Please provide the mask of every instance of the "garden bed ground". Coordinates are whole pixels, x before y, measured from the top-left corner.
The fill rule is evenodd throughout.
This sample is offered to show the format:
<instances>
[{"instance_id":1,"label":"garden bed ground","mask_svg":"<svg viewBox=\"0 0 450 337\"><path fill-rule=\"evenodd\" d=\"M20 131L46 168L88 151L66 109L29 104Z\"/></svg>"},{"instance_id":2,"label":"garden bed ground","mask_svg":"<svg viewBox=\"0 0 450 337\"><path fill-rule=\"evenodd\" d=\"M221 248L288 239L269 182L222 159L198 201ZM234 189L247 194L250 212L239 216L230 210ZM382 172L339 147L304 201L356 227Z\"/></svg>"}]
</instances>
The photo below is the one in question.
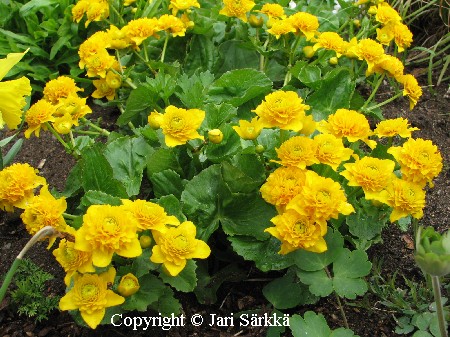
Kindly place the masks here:
<instances>
[{"instance_id":1,"label":"garden bed ground","mask_svg":"<svg viewBox=\"0 0 450 337\"><path fill-rule=\"evenodd\" d=\"M431 225L442 231L447 228L450 221L450 198L448 197L450 177L450 136L450 100L444 97L448 85L442 85L437 89L437 95L433 96L426 89L416 108L410 113L406 99L391 105L385 111L385 117L404 117L409 119L412 125L419 128L414 137L430 139L440 148L444 161L444 169L435 181L436 187L427 193L427 206L421 224ZM165 332L159 328L144 332L134 331L130 328L118 328L111 326L101 326L94 331L77 326L67 312L54 311L48 320L37 324L31 319L24 316L19 316L10 304L8 295L0 306L0 336L7 337L32 336L69 336L73 337L90 336L221 336L264 336L264 328L241 329L237 327L232 328L208 327L196 328L190 325ZM219 290L217 303L213 305L199 305L193 294L179 294L185 315L217 313L224 316L245 310L259 310L263 313L267 304L261 292L264 282L269 276L252 269L249 263L249 279L262 279L253 282L225 283ZM48 181L51 187L62 190L68 173L75 162L71 156L65 153L63 147L46 132L40 137L27 140L16 159L17 162L26 162L35 167L41 167L40 172ZM383 232L383 242L371 248L368 252L371 260L375 258L382 261L381 275L387 279L396 272L418 282L423 278L413 259L413 242L410 232L403 233L396 226L392 225ZM393 313L382 306L375 295L368 293L364 299L358 299L344 305L350 327L357 334L363 337L389 336L397 336L394 332L395 324ZM0 275L4 274L29 237L18 216L0 212ZM63 271L50 252L45 249L45 244L41 243L32 249L28 256L36 264L55 276L55 280L48 282L48 296L64 294ZM344 326L337 305L332 297L322 300L313 306L289 312L291 314L312 310L325 316L329 325L334 328ZM111 128L118 115L115 111L96 109L95 116L102 117L104 127ZM388 98L392 93L388 91L379 95L378 102Z\"/></svg>"}]
</instances>

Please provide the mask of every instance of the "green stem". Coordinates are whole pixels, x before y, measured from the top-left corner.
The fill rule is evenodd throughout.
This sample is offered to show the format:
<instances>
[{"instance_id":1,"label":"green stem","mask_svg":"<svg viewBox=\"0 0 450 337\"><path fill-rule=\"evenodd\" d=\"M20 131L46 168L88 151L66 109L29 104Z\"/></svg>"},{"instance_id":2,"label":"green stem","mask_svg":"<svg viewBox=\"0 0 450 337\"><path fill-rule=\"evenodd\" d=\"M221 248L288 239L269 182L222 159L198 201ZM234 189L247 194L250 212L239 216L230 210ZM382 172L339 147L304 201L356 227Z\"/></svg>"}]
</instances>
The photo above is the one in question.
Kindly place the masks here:
<instances>
[{"instance_id":1,"label":"green stem","mask_svg":"<svg viewBox=\"0 0 450 337\"><path fill-rule=\"evenodd\" d=\"M447 331L445 327L445 320L442 301L441 294L439 278L440 277L432 275L432 282L434 295L436 306L436 311L438 318L439 326L441 337L448 337L448 335Z\"/></svg>"},{"instance_id":2,"label":"green stem","mask_svg":"<svg viewBox=\"0 0 450 337\"><path fill-rule=\"evenodd\" d=\"M101 133L100 132L92 131L75 130L74 129L73 133L81 134L90 135L101 135Z\"/></svg>"},{"instance_id":3,"label":"green stem","mask_svg":"<svg viewBox=\"0 0 450 337\"><path fill-rule=\"evenodd\" d=\"M64 141L61 137L51 125L49 122L45 122L45 124L50 131L56 138L64 147L65 149L69 151L71 150L71 146Z\"/></svg>"},{"instance_id":4,"label":"green stem","mask_svg":"<svg viewBox=\"0 0 450 337\"><path fill-rule=\"evenodd\" d=\"M371 101L372 101L376 94L384 78L385 74L383 73L379 78L375 85L375 86L372 91L371 95L369 97L366 101L361 108L362 111Z\"/></svg>"},{"instance_id":5,"label":"green stem","mask_svg":"<svg viewBox=\"0 0 450 337\"><path fill-rule=\"evenodd\" d=\"M169 33L166 33L166 35L164 43L162 52L161 57L161 61L163 64L165 57L165 55L166 51L169 38Z\"/></svg>"},{"instance_id":6,"label":"green stem","mask_svg":"<svg viewBox=\"0 0 450 337\"><path fill-rule=\"evenodd\" d=\"M74 220L78 218L79 217L71 214L65 213L63 213L63 217L69 219Z\"/></svg>"},{"instance_id":7,"label":"green stem","mask_svg":"<svg viewBox=\"0 0 450 337\"><path fill-rule=\"evenodd\" d=\"M145 60L145 58L141 56L138 52L134 51L134 53L143 63L147 65L147 66L154 75L156 75L157 72L154 70L150 64L150 62Z\"/></svg>"},{"instance_id":8,"label":"green stem","mask_svg":"<svg viewBox=\"0 0 450 337\"><path fill-rule=\"evenodd\" d=\"M3 301L4 297L13 277L19 266L26 252L40 239L47 236L51 236L55 233L55 229L50 226L46 226L37 232L27 243L16 258L8 271L5 277L4 281L0 290L0 303Z\"/></svg>"},{"instance_id":9,"label":"green stem","mask_svg":"<svg viewBox=\"0 0 450 337\"><path fill-rule=\"evenodd\" d=\"M341 315L344 322L344 326L348 329L349 329L349 327L345 312L343 308L343 306L338 295L337 295L335 291L334 294L336 298ZM324 269L329 279L332 279L331 275L327 267L324 268Z\"/></svg>"},{"instance_id":10,"label":"green stem","mask_svg":"<svg viewBox=\"0 0 450 337\"><path fill-rule=\"evenodd\" d=\"M109 136L110 132L96 125L90 121L84 118L81 119L81 120L90 127L99 132L103 135L105 136Z\"/></svg>"},{"instance_id":11,"label":"green stem","mask_svg":"<svg viewBox=\"0 0 450 337\"><path fill-rule=\"evenodd\" d=\"M398 94L376 105L370 107L366 109L365 110L365 111L369 111L385 105L393 101L403 95L402 91L401 93L400 91Z\"/></svg>"},{"instance_id":12,"label":"green stem","mask_svg":"<svg viewBox=\"0 0 450 337\"><path fill-rule=\"evenodd\" d=\"M264 72L265 64L265 56L262 54L260 54L259 69L260 71ZM268 49L267 48L270 38L270 36L268 36L263 46L264 52Z\"/></svg>"},{"instance_id":13,"label":"green stem","mask_svg":"<svg viewBox=\"0 0 450 337\"><path fill-rule=\"evenodd\" d=\"M128 77L125 81L132 89L136 89L137 87Z\"/></svg>"}]
</instances>

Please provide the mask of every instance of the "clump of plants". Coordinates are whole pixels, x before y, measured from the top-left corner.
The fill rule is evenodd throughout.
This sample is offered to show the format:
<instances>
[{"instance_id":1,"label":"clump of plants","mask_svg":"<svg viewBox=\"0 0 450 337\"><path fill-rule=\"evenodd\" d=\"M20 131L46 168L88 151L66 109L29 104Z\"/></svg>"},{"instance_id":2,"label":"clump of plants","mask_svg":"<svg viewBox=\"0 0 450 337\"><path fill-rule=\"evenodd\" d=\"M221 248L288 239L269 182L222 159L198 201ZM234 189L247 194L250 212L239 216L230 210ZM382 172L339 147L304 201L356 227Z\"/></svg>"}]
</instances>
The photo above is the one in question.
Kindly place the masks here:
<instances>
[{"instance_id":1,"label":"clump of plants","mask_svg":"<svg viewBox=\"0 0 450 337\"><path fill-rule=\"evenodd\" d=\"M397 11L384 1L339 1L337 5L327 1L270 2L237 1L132 1L92 2L80 0L72 9L73 20L84 26L95 22L101 29L82 42L78 51L79 65L93 86L90 96L121 111L114 133L88 120L91 110L86 104L86 94L71 77L61 76L46 83L42 97L23 114L26 139L49 130L77 160L62 192L52 191L43 177L27 164L13 164L0 171L0 207L6 210L23 209L21 217L31 235L47 224L59 233L50 239L53 254L66 272L67 293L60 300L59 309L69 311L93 329L128 311L153 309L163 315L180 314L181 307L173 291L194 292L201 303L216 297L201 291L230 270L246 275L237 257L252 263L262 272L279 271L280 277L265 285L263 295L278 311L315 303L322 297L335 296L345 325L349 329L341 299L354 299L369 290L366 278L372 268L365 250L380 240L382 231L389 223L415 226L423 215L426 192L442 169L442 157L432 141L413 137L414 128L404 118L384 119L382 111L384 104L407 97L411 111L423 93L414 76L405 72L401 58L411 45L414 38ZM311 312L291 319L293 326L304 327L318 324L331 333L323 318ZM391 84L393 94L385 102L375 102L376 93L385 79ZM358 90L364 84L372 89L367 99Z\"/></svg>"}]
</instances>

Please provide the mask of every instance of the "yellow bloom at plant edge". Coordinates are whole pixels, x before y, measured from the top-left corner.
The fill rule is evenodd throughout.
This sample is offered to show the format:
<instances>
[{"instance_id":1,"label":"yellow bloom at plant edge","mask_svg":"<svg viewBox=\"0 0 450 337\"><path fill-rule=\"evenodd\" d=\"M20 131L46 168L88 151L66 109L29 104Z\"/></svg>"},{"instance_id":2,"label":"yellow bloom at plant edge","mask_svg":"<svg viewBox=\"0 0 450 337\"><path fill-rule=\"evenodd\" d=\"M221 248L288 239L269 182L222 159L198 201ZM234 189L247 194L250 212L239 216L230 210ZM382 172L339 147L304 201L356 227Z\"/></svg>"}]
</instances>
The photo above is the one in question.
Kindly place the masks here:
<instances>
[{"instance_id":1,"label":"yellow bloom at plant edge","mask_svg":"<svg viewBox=\"0 0 450 337\"><path fill-rule=\"evenodd\" d=\"M62 214L66 211L67 205L65 198L55 199L50 193L46 185L41 188L39 195L31 198L25 206L24 211L21 215L21 218L26 227L27 230L32 236L45 226L53 226L57 232L65 232L67 225Z\"/></svg>"},{"instance_id":2,"label":"yellow bloom at plant edge","mask_svg":"<svg viewBox=\"0 0 450 337\"><path fill-rule=\"evenodd\" d=\"M25 116L25 120L28 125L28 129L24 132L25 138L30 138L31 134L34 132L37 137L39 137L41 128L47 130L46 122L54 122L55 118L54 114L56 110L56 107L46 100L42 99L32 105L26 112Z\"/></svg>"},{"instance_id":3,"label":"yellow bloom at plant edge","mask_svg":"<svg viewBox=\"0 0 450 337\"><path fill-rule=\"evenodd\" d=\"M268 16L270 18L276 18L285 19L286 17L284 10L284 9L281 5L272 3L266 3L260 8L262 9L258 11Z\"/></svg>"},{"instance_id":4,"label":"yellow bloom at plant edge","mask_svg":"<svg viewBox=\"0 0 450 337\"><path fill-rule=\"evenodd\" d=\"M22 210L34 195L34 191L37 187L47 185L46 179L37 175L38 171L28 164L16 163L7 167L0 171L0 210L5 210L12 213L14 207L22 208Z\"/></svg>"},{"instance_id":5,"label":"yellow bloom at plant edge","mask_svg":"<svg viewBox=\"0 0 450 337\"><path fill-rule=\"evenodd\" d=\"M373 73L373 68L378 61L385 55L383 46L379 43L371 39L361 39L358 43L354 50L354 52L360 60L366 60L367 65L366 77Z\"/></svg>"},{"instance_id":6,"label":"yellow bloom at plant edge","mask_svg":"<svg viewBox=\"0 0 450 337\"><path fill-rule=\"evenodd\" d=\"M91 95L94 98L101 98L106 97L108 101L109 100L113 100L115 98L116 94L116 90L108 85L106 78L102 78L97 80L93 80L93 83L96 89Z\"/></svg>"},{"instance_id":7,"label":"yellow bloom at plant edge","mask_svg":"<svg viewBox=\"0 0 450 337\"><path fill-rule=\"evenodd\" d=\"M336 171L341 163L346 161L350 159L351 155L353 154L353 150L344 147L342 139L338 138L331 134L319 134L314 137L314 141L316 145L316 151L315 156L320 163L329 165Z\"/></svg>"},{"instance_id":8,"label":"yellow bloom at plant edge","mask_svg":"<svg viewBox=\"0 0 450 337\"><path fill-rule=\"evenodd\" d=\"M260 191L263 199L269 203L276 206L279 212L283 212L286 206L301 190L305 181L305 171L296 167L279 167L269 175L265 183L261 186Z\"/></svg>"},{"instance_id":9,"label":"yellow bloom at plant edge","mask_svg":"<svg viewBox=\"0 0 450 337\"><path fill-rule=\"evenodd\" d=\"M18 79L0 82L0 129L3 129L5 123L11 130L18 128L16 127L21 123L23 112L22 110L26 104L24 96L27 96L31 94L31 89L30 82L25 76ZM18 63L26 52L22 53L9 53L6 58L0 59L0 81L4 78L11 68Z\"/></svg>"},{"instance_id":10,"label":"yellow bloom at plant edge","mask_svg":"<svg viewBox=\"0 0 450 337\"><path fill-rule=\"evenodd\" d=\"M116 62L115 56L110 55L106 49L103 49L94 55L93 55L85 60L85 67L87 71L87 77L97 77L105 78L107 71L113 67Z\"/></svg>"},{"instance_id":11,"label":"yellow bloom at plant edge","mask_svg":"<svg viewBox=\"0 0 450 337\"><path fill-rule=\"evenodd\" d=\"M68 286L72 277L77 271L81 273L90 273L95 272L92 262L92 253L88 252L79 251L74 248L74 242L68 241L65 239L61 239L58 248L52 252L58 262L63 268L66 273L64 280L65 284Z\"/></svg>"},{"instance_id":12,"label":"yellow bloom at plant edge","mask_svg":"<svg viewBox=\"0 0 450 337\"><path fill-rule=\"evenodd\" d=\"M149 230L163 231L166 229L165 225L172 225L176 226L180 224L179 220L174 216L170 216L165 212L164 208L159 205L145 200L137 199L133 201L125 199L121 199L124 206L124 210L131 212L138 222L137 231Z\"/></svg>"},{"instance_id":13,"label":"yellow bloom at plant edge","mask_svg":"<svg viewBox=\"0 0 450 337\"><path fill-rule=\"evenodd\" d=\"M380 159L367 156L353 163L344 164L345 170L339 174L347 178L349 186L361 186L365 194L365 198L369 200L374 198L374 196L386 188L386 187L395 176L394 173L395 162L388 159Z\"/></svg>"},{"instance_id":14,"label":"yellow bloom at plant edge","mask_svg":"<svg viewBox=\"0 0 450 337\"><path fill-rule=\"evenodd\" d=\"M385 25L399 23L402 21L401 17L395 9L390 6L387 2L383 2L379 4L378 4L376 13L375 17L376 21L380 23L385 26Z\"/></svg>"},{"instance_id":15,"label":"yellow bloom at plant edge","mask_svg":"<svg viewBox=\"0 0 450 337\"><path fill-rule=\"evenodd\" d=\"M310 109L310 106L302 103L303 99L294 91L276 91L265 96L265 98L261 104L257 106L255 110L252 110L260 117L264 127L278 127L281 129L287 130L300 131L303 127L303 121L305 118L305 111Z\"/></svg>"},{"instance_id":16,"label":"yellow bloom at plant edge","mask_svg":"<svg viewBox=\"0 0 450 337\"><path fill-rule=\"evenodd\" d=\"M341 188L340 184L329 178L325 178L312 171L308 171L304 174L306 175L305 183L300 193L290 201L286 208L287 210L292 209L308 218L325 226L327 221L332 218L337 219L339 214L348 215L354 212L353 206L349 203L348 203L344 192Z\"/></svg>"},{"instance_id":17,"label":"yellow bloom at plant edge","mask_svg":"<svg viewBox=\"0 0 450 337\"><path fill-rule=\"evenodd\" d=\"M122 277L118 286L117 290L119 294L125 297L128 297L136 293L140 288L139 282L135 275L131 274L133 273L128 273Z\"/></svg>"},{"instance_id":18,"label":"yellow bloom at plant edge","mask_svg":"<svg viewBox=\"0 0 450 337\"><path fill-rule=\"evenodd\" d=\"M382 28L378 28L376 29L377 35L376 39L382 44L388 46L389 46L390 42L394 39L394 34L393 25L387 25Z\"/></svg>"},{"instance_id":19,"label":"yellow bloom at plant edge","mask_svg":"<svg viewBox=\"0 0 450 337\"><path fill-rule=\"evenodd\" d=\"M218 13L229 17L235 17L240 19L245 22L247 22L247 13L255 6L255 2L254 2L250 0L223 0L224 8L222 8Z\"/></svg>"},{"instance_id":20,"label":"yellow bloom at plant edge","mask_svg":"<svg viewBox=\"0 0 450 337\"><path fill-rule=\"evenodd\" d=\"M436 145L435 145L429 140L409 138L401 147L392 147L388 149L388 153L392 154L401 167L402 177L405 180L410 181L423 187L428 183L432 187L434 186L432 180L439 175L443 166L442 161L442 157Z\"/></svg>"},{"instance_id":21,"label":"yellow bloom at plant edge","mask_svg":"<svg viewBox=\"0 0 450 337\"><path fill-rule=\"evenodd\" d=\"M399 24L395 24L393 29L394 31L394 41L398 48L398 52L403 52L405 49L410 47L412 42L413 42L413 35L407 26L401 23L397 23Z\"/></svg>"},{"instance_id":22,"label":"yellow bloom at plant edge","mask_svg":"<svg viewBox=\"0 0 450 337\"><path fill-rule=\"evenodd\" d=\"M389 55L384 55L375 65L373 69L374 73L386 73L387 75L392 77L396 79L397 81L402 78L404 70L404 66L402 62L397 58L393 56Z\"/></svg>"},{"instance_id":23,"label":"yellow bloom at plant edge","mask_svg":"<svg viewBox=\"0 0 450 337\"><path fill-rule=\"evenodd\" d=\"M119 305L125 302L125 298L108 289L109 285L113 283L116 272L114 268L110 268L108 271L101 274L80 274L76 273L74 276L74 284L67 294L60 299L59 307L61 311L72 310L79 310L83 319L90 328L95 329L100 323L105 315L106 308Z\"/></svg>"},{"instance_id":24,"label":"yellow bloom at plant edge","mask_svg":"<svg viewBox=\"0 0 450 337\"><path fill-rule=\"evenodd\" d=\"M162 114L156 111L152 111L148 117L148 123L152 129L156 130L160 128L161 127L162 119Z\"/></svg>"},{"instance_id":25,"label":"yellow bloom at plant edge","mask_svg":"<svg viewBox=\"0 0 450 337\"><path fill-rule=\"evenodd\" d=\"M81 98L75 94L71 94L66 98L59 98L59 104L56 105L56 110L54 114L55 117L60 117L64 116L68 114L71 118L74 125L78 126L79 124L78 120L93 112L91 109L86 103L86 98ZM57 121L55 119L54 125Z\"/></svg>"},{"instance_id":26,"label":"yellow bloom at plant edge","mask_svg":"<svg viewBox=\"0 0 450 337\"><path fill-rule=\"evenodd\" d=\"M204 259L210 255L211 251L210 247L203 241L196 239L196 227L191 221L186 221L176 227L170 227L164 232L155 232L153 233L156 244L152 250L152 255L149 259L154 263L162 263L167 271L172 276L177 276L185 267L187 262L186 260L195 258Z\"/></svg>"},{"instance_id":27,"label":"yellow bloom at plant edge","mask_svg":"<svg viewBox=\"0 0 450 337\"><path fill-rule=\"evenodd\" d=\"M373 134L370 128L369 122L365 116L357 111L345 109L339 109L333 114L329 115L327 120L319 122L317 128L320 132L332 134L338 138L346 137L349 142L354 142L361 140L367 144L370 148L374 149L377 145L375 141L367 139Z\"/></svg>"},{"instance_id":28,"label":"yellow bloom at plant edge","mask_svg":"<svg viewBox=\"0 0 450 337\"><path fill-rule=\"evenodd\" d=\"M74 94L76 95L78 91L82 91L82 89L76 86L76 82L72 78L65 76L59 76L58 78L51 80L47 82L43 90L44 98L53 104L57 104L60 98L67 98L69 95Z\"/></svg>"},{"instance_id":29,"label":"yellow bloom at plant edge","mask_svg":"<svg viewBox=\"0 0 450 337\"><path fill-rule=\"evenodd\" d=\"M96 1L89 1L90 3L89 7L86 12L87 19L85 23L85 27L87 27L88 26L90 22L99 21L101 21L109 17L109 4L107 0L98 0Z\"/></svg>"},{"instance_id":30,"label":"yellow bloom at plant edge","mask_svg":"<svg viewBox=\"0 0 450 337\"><path fill-rule=\"evenodd\" d=\"M161 120L161 127L162 131L165 136L165 142L167 146L172 147L184 144L193 139L200 139L204 140L204 137L197 132L205 117L205 113L203 110L195 109L190 109L188 110L170 105L166 108Z\"/></svg>"},{"instance_id":31,"label":"yellow bloom at plant edge","mask_svg":"<svg viewBox=\"0 0 450 337\"><path fill-rule=\"evenodd\" d=\"M183 21L177 17L172 15L164 14L158 20L158 24L159 28L161 31L163 30L169 33L171 33L173 37L179 36L180 37L185 36L186 29L185 25Z\"/></svg>"},{"instance_id":32,"label":"yellow bloom at plant edge","mask_svg":"<svg viewBox=\"0 0 450 337\"><path fill-rule=\"evenodd\" d=\"M271 25L270 29L267 30L268 33L275 36L277 40L279 39L281 35L285 35L291 33L295 33L296 29L293 26L291 20L287 19L279 19L272 21L271 20Z\"/></svg>"},{"instance_id":33,"label":"yellow bloom at plant edge","mask_svg":"<svg viewBox=\"0 0 450 337\"><path fill-rule=\"evenodd\" d=\"M410 215L417 219L423 218L423 209L425 206L425 191L423 191L422 187L414 183L397 178L393 178L385 190L381 191L377 196L375 200L382 202L393 208L393 210L390 216L390 221L394 222L406 216Z\"/></svg>"},{"instance_id":34,"label":"yellow bloom at plant edge","mask_svg":"<svg viewBox=\"0 0 450 337\"><path fill-rule=\"evenodd\" d=\"M63 116L55 118L54 122L52 124L53 128L55 129L57 133L62 134L69 134L73 125L73 121L71 115L67 113L63 115Z\"/></svg>"},{"instance_id":35,"label":"yellow bloom at plant edge","mask_svg":"<svg viewBox=\"0 0 450 337\"><path fill-rule=\"evenodd\" d=\"M410 138L413 131L420 130L416 127L410 127L408 120L400 117L395 119L389 119L379 122L374 130L374 134L380 138L387 137L393 137L398 135L403 138Z\"/></svg>"},{"instance_id":36,"label":"yellow bloom at plant edge","mask_svg":"<svg viewBox=\"0 0 450 337\"><path fill-rule=\"evenodd\" d=\"M346 44L342 37L338 34L335 32L322 32L324 33L320 33L320 34L316 40L316 44L312 47L315 51L320 48L323 48L328 50L332 50L336 52L336 56L339 57L345 52Z\"/></svg>"},{"instance_id":37,"label":"yellow bloom at plant edge","mask_svg":"<svg viewBox=\"0 0 450 337\"><path fill-rule=\"evenodd\" d=\"M132 45L139 46L145 40L151 36L156 38L158 37L157 32L159 31L158 20L155 18L140 18L135 20L131 20L127 25L122 28L122 32L123 32L127 40L134 44Z\"/></svg>"},{"instance_id":38,"label":"yellow bloom at plant edge","mask_svg":"<svg viewBox=\"0 0 450 337\"><path fill-rule=\"evenodd\" d=\"M415 106L422 95L422 89L419 85L416 79L413 75L409 74L408 74L401 76L398 80L403 86L403 96L408 96L410 104L410 110L412 110Z\"/></svg>"},{"instance_id":39,"label":"yellow bloom at plant edge","mask_svg":"<svg viewBox=\"0 0 450 337\"><path fill-rule=\"evenodd\" d=\"M79 0L74 6L71 11L72 15L72 20L78 23L80 22L84 15L87 11L89 7L90 3L90 1L86 0Z\"/></svg>"},{"instance_id":40,"label":"yellow bloom at plant edge","mask_svg":"<svg viewBox=\"0 0 450 337\"><path fill-rule=\"evenodd\" d=\"M103 31L98 31L91 36L79 46L78 54L80 58L79 65L80 69L84 69L91 58L95 58L97 54L107 51L105 49L110 47L112 37L107 33Z\"/></svg>"},{"instance_id":41,"label":"yellow bloom at plant edge","mask_svg":"<svg viewBox=\"0 0 450 337\"><path fill-rule=\"evenodd\" d=\"M317 253L321 253L327 250L326 242L323 237L327 233L327 228L326 224L321 224L316 222L305 216L300 214L293 210L287 210L286 212L271 219L271 222L275 224L275 227L270 227L264 230L282 242L280 251L277 253L284 255L296 250L301 249Z\"/></svg>"},{"instance_id":42,"label":"yellow bloom at plant edge","mask_svg":"<svg viewBox=\"0 0 450 337\"><path fill-rule=\"evenodd\" d=\"M297 12L289 17L289 21L290 21L292 25L296 30L295 34L303 34L308 42L310 40L313 38L319 27L319 22L317 17L309 13L305 12Z\"/></svg>"},{"instance_id":43,"label":"yellow bloom at plant edge","mask_svg":"<svg viewBox=\"0 0 450 337\"><path fill-rule=\"evenodd\" d=\"M125 211L124 206L98 205L93 205L88 208L86 213L83 217L83 224L77 231L75 235L75 249L87 252L92 252L93 262L94 266L101 267L107 267L110 263L114 253L126 258L136 257L142 255L142 250L136 233L138 224L136 219L132 215Z\"/></svg>"},{"instance_id":44,"label":"yellow bloom at plant edge","mask_svg":"<svg viewBox=\"0 0 450 337\"><path fill-rule=\"evenodd\" d=\"M168 9L172 11L172 15L177 15L178 11L182 10L186 10L190 8L191 7L195 7L200 8L200 5L197 0L170 0L170 3Z\"/></svg>"},{"instance_id":45,"label":"yellow bloom at plant edge","mask_svg":"<svg viewBox=\"0 0 450 337\"><path fill-rule=\"evenodd\" d=\"M301 136L296 136L291 138L286 141L278 148L276 150L279 160L280 161L272 160L272 161L280 164L287 167L296 167L302 169L313 164L318 164L319 160L315 157L317 144L311 139L307 137Z\"/></svg>"},{"instance_id":46,"label":"yellow bloom at plant edge","mask_svg":"<svg viewBox=\"0 0 450 337\"><path fill-rule=\"evenodd\" d=\"M239 120L239 126L234 126L232 127L241 138L245 140L253 140L257 138L260 134L263 128L263 124L260 118L256 117L255 117L249 122L245 120Z\"/></svg>"}]
</instances>

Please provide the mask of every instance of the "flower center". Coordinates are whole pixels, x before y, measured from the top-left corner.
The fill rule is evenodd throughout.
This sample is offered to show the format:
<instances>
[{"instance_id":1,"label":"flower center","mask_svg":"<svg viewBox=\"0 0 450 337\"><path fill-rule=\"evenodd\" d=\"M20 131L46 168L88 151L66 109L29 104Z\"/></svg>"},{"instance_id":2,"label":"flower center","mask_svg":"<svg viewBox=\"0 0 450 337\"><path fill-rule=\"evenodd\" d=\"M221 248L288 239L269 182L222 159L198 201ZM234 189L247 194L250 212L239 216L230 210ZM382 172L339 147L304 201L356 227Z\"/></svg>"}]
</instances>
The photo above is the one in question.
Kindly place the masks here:
<instances>
[{"instance_id":1,"label":"flower center","mask_svg":"<svg viewBox=\"0 0 450 337\"><path fill-rule=\"evenodd\" d=\"M183 119L179 117L173 117L170 122L170 126L175 129L181 129L184 125L184 119Z\"/></svg>"},{"instance_id":2,"label":"flower center","mask_svg":"<svg viewBox=\"0 0 450 337\"><path fill-rule=\"evenodd\" d=\"M89 299L97 295L98 291L98 287L96 285L92 284L87 284L83 286L81 290L81 295L83 299Z\"/></svg>"},{"instance_id":3,"label":"flower center","mask_svg":"<svg viewBox=\"0 0 450 337\"><path fill-rule=\"evenodd\" d=\"M115 218L108 217L104 219L103 229L108 232L115 232L118 226L118 224Z\"/></svg>"}]
</instances>

